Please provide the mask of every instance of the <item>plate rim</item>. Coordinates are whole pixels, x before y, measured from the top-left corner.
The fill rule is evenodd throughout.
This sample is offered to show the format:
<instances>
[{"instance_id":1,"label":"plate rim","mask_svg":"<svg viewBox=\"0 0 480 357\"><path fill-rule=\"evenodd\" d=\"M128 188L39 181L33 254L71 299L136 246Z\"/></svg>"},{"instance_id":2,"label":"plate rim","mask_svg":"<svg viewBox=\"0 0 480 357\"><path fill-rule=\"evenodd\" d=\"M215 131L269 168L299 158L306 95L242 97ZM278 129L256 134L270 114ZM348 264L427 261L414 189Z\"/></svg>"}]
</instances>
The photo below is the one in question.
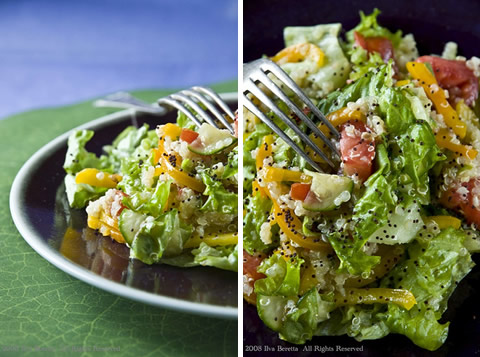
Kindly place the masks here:
<instances>
[{"instance_id":1,"label":"plate rim","mask_svg":"<svg viewBox=\"0 0 480 357\"><path fill-rule=\"evenodd\" d=\"M25 162L17 173L12 184L9 197L9 203L10 213L17 230L30 247L46 260L57 268L83 282L118 296L157 307L175 311L209 317L228 319L238 319L238 307L222 306L193 302L155 294L118 283L96 274L85 268L69 260L51 247L43 240L41 236L32 230L26 219L27 215L23 212L21 203L25 185L25 179L30 176L29 174L37 168L42 159L50 152L60 146L74 130L88 129L95 127L100 127L123 120L127 117L134 115L135 111L131 109L125 109L95 119L69 130L50 141L38 150ZM226 102L238 101L238 93L234 92L218 93Z\"/></svg>"}]
</instances>

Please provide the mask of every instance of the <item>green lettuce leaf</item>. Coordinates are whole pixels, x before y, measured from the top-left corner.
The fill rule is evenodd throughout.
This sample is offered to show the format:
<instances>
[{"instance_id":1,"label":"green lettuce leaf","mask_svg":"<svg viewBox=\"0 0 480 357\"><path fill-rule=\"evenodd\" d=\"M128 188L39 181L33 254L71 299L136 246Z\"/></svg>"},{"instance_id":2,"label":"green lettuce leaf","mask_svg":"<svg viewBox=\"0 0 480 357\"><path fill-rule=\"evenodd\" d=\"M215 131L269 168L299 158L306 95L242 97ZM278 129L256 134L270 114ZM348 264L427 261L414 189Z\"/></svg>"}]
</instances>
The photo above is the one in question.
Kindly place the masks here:
<instances>
[{"instance_id":1,"label":"green lettuce leaf","mask_svg":"<svg viewBox=\"0 0 480 357\"><path fill-rule=\"evenodd\" d=\"M265 274L266 278L255 281L255 293L270 296L274 295L293 296L298 295L300 284L300 267L304 262L304 260L297 256L286 259L280 254L274 254L263 260L257 271Z\"/></svg>"},{"instance_id":2,"label":"green lettuce leaf","mask_svg":"<svg viewBox=\"0 0 480 357\"><path fill-rule=\"evenodd\" d=\"M307 42L317 45L324 52L325 56L324 65L320 67L312 61L306 60L293 63L286 63L281 66L296 82L300 87L304 89L307 95L312 98L321 98L337 88L343 87L350 71L350 64L343 51L340 45L339 36L342 26L338 23L333 24L327 24L305 27L286 27L284 30L284 39L286 47Z\"/></svg>"},{"instance_id":3,"label":"green lettuce leaf","mask_svg":"<svg viewBox=\"0 0 480 357\"><path fill-rule=\"evenodd\" d=\"M262 320L273 330L279 332L280 338L289 342L297 344L302 344L311 339L315 333L320 322L330 319L330 313L335 307L333 300L333 294L325 295L320 295L316 289L311 289L299 299L296 297L290 299L278 296L266 296L261 294L257 296L257 309Z\"/></svg>"},{"instance_id":4,"label":"green lettuce leaf","mask_svg":"<svg viewBox=\"0 0 480 357\"><path fill-rule=\"evenodd\" d=\"M234 176L238 174L238 146L234 146L236 147L230 152L229 151L227 164L223 172L222 179L227 179Z\"/></svg>"},{"instance_id":5,"label":"green lettuce leaf","mask_svg":"<svg viewBox=\"0 0 480 357\"><path fill-rule=\"evenodd\" d=\"M350 73L349 78L354 81L359 79L370 71L376 68L380 65L384 63L383 59L378 52L374 52L369 54L366 50L361 47L356 47L350 51L350 60L352 64L352 69Z\"/></svg>"},{"instance_id":6,"label":"green lettuce leaf","mask_svg":"<svg viewBox=\"0 0 480 357\"><path fill-rule=\"evenodd\" d=\"M355 305L338 308L331 312L329 319L320 323L315 334L317 336L332 336L347 335L354 338L358 341L379 339L384 337L391 332L383 320L379 318L379 312L384 311L384 306L378 305L368 306L370 305Z\"/></svg>"},{"instance_id":7,"label":"green lettuce leaf","mask_svg":"<svg viewBox=\"0 0 480 357\"><path fill-rule=\"evenodd\" d=\"M161 181L159 180L150 198L145 203L141 211L149 214L154 217L158 217L163 211L167 203L170 194L172 181L171 180L167 181Z\"/></svg>"},{"instance_id":8,"label":"green lettuce leaf","mask_svg":"<svg viewBox=\"0 0 480 357\"><path fill-rule=\"evenodd\" d=\"M255 254L255 252L266 252L276 246L278 244L273 239L276 235L272 233L272 243L267 245L260 238L260 230L262 225L266 222L272 207L272 200L263 197L258 193L246 198L246 214L243 221L244 222L243 229L244 234L243 237L243 248L251 255Z\"/></svg>"},{"instance_id":9,"label":"green lettuce leaf","mask_svg":"<svg viewBox=\"0 0 480 357\"><path fill-rule=\"evenodd\" d=\"M178 126L179 126L182 128L186 128L192 130L193 130L197 127L195 123L188 118L183 112L179 111L177 113L177 119L176 121Z\"/></svg>"},{"instance_id":10,"label":"green lettuce leaf","mask_svg":"<svg viewBox=\"0 0 480 357\"><path fill-rule=\"evenodd\" d=\"M357 101L358 99L371 96L376 97L380 95L393 85L393 74L394 74L391 60L389 64L381 65L377 71L369 71L357 80L343 88L342 90L332 92L318 103L318 107L322 113L327 114L347 106L347 103Z\"/></svg>"},{"instance_id":11,"label":"green lettuce leaf","mask_svg":"<svg viewBox=\"0 0 480 357\"><path fill-rule=\"evenodd\" d=\"M208 211L219 212L229 214L236 214L238 210L238 197L237 193L230 192L224 187L221 181L217 180L210 176L207 172L203 172L201 176L203 183L207 186L203 194L208 196L207 200L204 204L200 209L202 211Z\"/></svg>"},{"instance_id":12,"label":"green lettuce leaf","mask_svg":"<svg viewBox=\"0 0 480 357\"><path fill-rule=\"evenodd\" d=\"M192 250L191 253L194 257L194 262L200 265L205 266L210 266L215 267L226 270L234 271L238 271L238 245L212 247L203 242L202 242L198 248Z\"/></svg>"},{"instance_id":13,"label":"green lettuce leaf","mask_svg":"<svg viewBox=\"0 0 480 357\"><path fill-rule=\"evenodd\" d=\"M417 303L412 309L408 311L394 304L389 304L388 310L383 317L391 332L403 334L410 338L414 343L421 347L432 351L437 349L445 342L448 332L448 322L442 324L438 322L447 307L448 300L459 282L467 275L474 265L470 255L464 245L466 234L462 231L448 228L429 241L416 241L408 249L409 258L395 267L381 282L381 287L392 287L410 290L415 296Z\"/></svg>"},{"instance_id":14,"label":"green lettuce leaf","mask_svg":"<svg viewBox=\"0 0 480 357\"><path fill-rule=\"evenodd\" d=\"M130 156L140 144L143 139L148 137L157 141L158 141L155 131L148 131L149 126L145 123L142 127L138 128L131 126L124 129L117 137L113 142L112 145L105 146L104 149L115 162L120 162L121 159L125 158Z\"/></svg>"},{"instance_id":15,"label":"green lettuce leaf","mask_svg":"<svg viewBox=\"0 0 480 357\"><path fill-rule=\"evenodd\" d=\"M284 166L290 167L294 166L303 169L306 167L306 160L304 159L293 150L293 148L282 139L278 137L275 141L275 146L273 156L275 162L281 164ZM284 131L286 135L290 138L303 150L304 144L298 135L290 128L286 128Z\"/></svg>"},{"instance_id":16,"label":"green lettuce leaf","mask_svg":"<svg viewBox=\"0 0 480 357\"><path fill-rule=\"evenodd\" d=\"M90 130L76 130L68 137L68 148L63 167L67 173L73 175L86 168L95 168L107 171L111 171L108 160L106 156L97 157L94 153L88 152L85 148L86 143L94 136L94 132Z\"/></svg>"},{"instance_id":17,"label":"green lettuce leaf","mask_svg":"<svg viewBox=\"0 0 480 357\"><path fill-rule=\"evenodd\" d=\"M130 252L131 256L140 260L148 264L152 264L158 262L164 256L174 256L182 253L184 244L190 237L193 230L192 226L180 219L177 210L173 209L154 218L150 216L146 216L132 242Z\"/></svg>"},{"instance_id":18,"label":"green lettuce leaf","mask_svg":"<svg viewBox=\"0 0 480 357\"><path fill-rule=\"evenodd\" d=\"M100 187L96 187L86 184L77 184L75 181L75 176L66 174L64 181L67 197L70 207L80 209L85 207L89 201L92 201L102 196L109 189Z\"/></svg>"}]
</instances>

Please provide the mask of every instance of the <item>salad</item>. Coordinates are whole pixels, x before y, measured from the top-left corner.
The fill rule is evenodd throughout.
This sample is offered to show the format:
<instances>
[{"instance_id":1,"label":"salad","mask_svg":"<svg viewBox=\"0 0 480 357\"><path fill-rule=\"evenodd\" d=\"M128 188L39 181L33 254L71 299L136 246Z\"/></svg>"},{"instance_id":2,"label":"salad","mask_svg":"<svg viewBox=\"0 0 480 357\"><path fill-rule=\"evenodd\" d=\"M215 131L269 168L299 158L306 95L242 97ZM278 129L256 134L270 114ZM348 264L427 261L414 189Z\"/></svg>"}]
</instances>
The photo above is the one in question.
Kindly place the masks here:
<instances>
[{"instance_id":1,"label":"salad","mask_svg":"<svg viewBox=\"0 0 480 357\"><path fill-rule=\"evenodd\" d=\"M64 166L66 172L65 183L66 192L70 206L77 209L86 209L88 227L97 230L103 235L129 247L130 257L148 264L163 263L182 267L209 266L233 271L237 271L238 210L237 175L238 150L236 137L226 130L216 128L205 123L199 128L183 114L179 112L176 123L168 123L151 130L146 124L138 128L131 126L123 130L111 144L103 147L104 154L99 157L84 148L95 132L88 130L77 130L70 135Z\"/></svg>"},{"instance_id":2,"label":"salad","mask_svg":"<svg viewBox=\"0 0 480 357\"><path fill-rule=\"evenodd\" d=\"M319 128L336 143L342 158L336 157L317 136L310 136L337 165L332 168L307 148L306 152L323 168L324 172L316 172L282 140L252 114L244 109L244 225L243 280L245 301L255 305L260 319L284 340L300 345L316 336L348 335L359 341L381 338L391 333L404 335L417 345L428 350L437 350L447 339L449 322L439 321L456 286L473 268L472 254L480 251L480 236L476 228L480 223L480 134L478 90L480 71L480 58L457 57L457 44L449 42L441 55L419 55L413 35L390 31L377 22L379 10L369 15L361 14L361 22L341 39L342 24L326 24L308 27L287 27L284 31L285 48L272 57L312 99L340 133L338 141L320 121ZM299 146L304 147L299 137L273 114L268 114ZM307 129L283 103L278 105L308 134Z\"/></svg>"}]
</instances>

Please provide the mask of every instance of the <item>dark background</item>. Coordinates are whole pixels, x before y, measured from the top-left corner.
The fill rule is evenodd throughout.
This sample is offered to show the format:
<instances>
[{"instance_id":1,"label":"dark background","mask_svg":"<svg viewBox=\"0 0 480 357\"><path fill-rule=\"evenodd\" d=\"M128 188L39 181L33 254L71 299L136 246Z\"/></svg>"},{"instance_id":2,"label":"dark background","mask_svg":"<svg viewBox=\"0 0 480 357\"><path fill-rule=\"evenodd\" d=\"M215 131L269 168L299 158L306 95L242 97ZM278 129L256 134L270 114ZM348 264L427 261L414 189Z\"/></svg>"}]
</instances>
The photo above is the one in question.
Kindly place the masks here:
<instances>
[{"instance_id":1,"label":"dark background","mask_svg":"<svg viewBox=\"0 0 480 357\"><path fill-rule=\"evenodd\" d=\"M330 0L302 0L298 1L278 0L244 0L244 32L243 36L244 54L244 61L251 61L265 54L272 56L283 47L283 28L287 26L310 26L324 23L341 22L344 29L349 30L359 23L359 11L363 10L368 15L376 7L383 11L379 18L380 23L394 32L398 29L402 30L404 34L413 33L417 41L417 46L422 54L441 53L445 42L454 41L458 43L460 54L469 57L475 55L480 56L480 1L471 0L441 1L409 0L387 1Z\"/></svg>"},{"instance_id":2,"label":"dark background","mask_svg":"<svg viewBox=\"0 0 480 357\"><path fill-rule=\"evenodd\" d=\"M283 38L283 28L287 26L310 26L325 23L342 22L344 30L348 31L359 23L359 9L368 14L376 7L383 11L379 18L379 23L393 31L401 29L404 34L413 33L417 42L420 54L441 53L446 42L455 41L459 46L459 54L467 57L480 56L480 1L459 0L455 1L354 1L335 0L329 1L253 0L244 0L244 63L266 55L272 56L284 47ZM408 338L398 335L390 335L381 340L357 342L353 339L346 337L318 337L306 345L336 348L337 345L345 347L363 347L363 352L338 352L342 356L470 356L480 354L480 294L479 287L480 272L477 266L461 283L450 300L449 308L441 322L451 321L449 336L444 346L433 353L416 347ZM265 352L265 347L294 346L279 339L277 334L265 327L258 317L254 307L244 304L244 346L261 346ZM262 352L263 355L285 355L308 356L311 352L302 352L304 346L298 346L298 352L294 353ZM336 355L336 352L316 353L318 355Z\"/></svg>"}]
</instances>

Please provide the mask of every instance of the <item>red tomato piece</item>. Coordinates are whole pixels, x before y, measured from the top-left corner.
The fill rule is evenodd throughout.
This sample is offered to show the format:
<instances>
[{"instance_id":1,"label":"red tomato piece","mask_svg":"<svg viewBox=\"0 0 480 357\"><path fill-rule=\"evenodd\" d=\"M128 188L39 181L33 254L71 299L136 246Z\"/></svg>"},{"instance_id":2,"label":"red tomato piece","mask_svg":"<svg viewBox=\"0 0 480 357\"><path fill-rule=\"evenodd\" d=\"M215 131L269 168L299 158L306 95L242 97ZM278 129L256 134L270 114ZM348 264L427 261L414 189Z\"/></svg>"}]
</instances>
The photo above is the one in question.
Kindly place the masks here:
<instances>
[{"instance_id":1,"label":"red tomato piece","mask_svg":"<svg viewBox=\"0 0 480 357\"><path fill-rule=\"evenodd\" d=\"M469 224L473 223L480 227L480 178L474 178L469 181L462 183L456 183L450 187L447 191L444 191L441 197L440 202L447 208L463 213L463 215Z\"/></svg>"},{"instance_id":2,"label":"red tomato piece","mask_svg":"<svg viewBox=\"0 0 480 357\"><path fill-rule=\"evenodd\" d=\"M293 199L298 200L304 201L307 196L311 186L310 184L302 183L293 183L290 190L290 195Z\"/></svg>"},{"instance_id":3,"label":"red tomato piece","mask_svg":"<svg viewBox=\"0 0 480 357\"><path fill-rule=\"evenodd\" d=\"M252 255L248 254L244 249L243 251L243 269L244 275L247 275L256 281L257 280L262 279L266 277L264 274L257 272L257 268L261 263L263 261L264 257L263 255Z\"/></svg>"},{"instance_id":4,"label":"red tomato piece","mask_svg":"<svg viewBox=\"0 0 480 357\"><path fill-rule=\"evenodd\" d=\"M416 60L423 63L427 62L431 64L433 70L436 78L440 86L445 89L449 90L450 100L452 103L456 103L460 99L464 99L467 105L472 105L478 97L479 83L478 79L474 74L472 70L467 67L465 61L455 60L449 60L433 56L422 56Z\"/></svg>"},{"instance_id":5,"label":"red tomato piece","mask_svg":"<svg viewBox=\"0 0 480 357\"><path fill-rule=\"evenodd\" d=\"M340 148L342 159L344 173L348 176L356 176L360 182L363 182L371 175L373 167L373 160L375 157L375 142L373 138L374 137L368 138L368 135L361 135L364 133L371 133L371 130L361 121L356 120L354 121L350 121L342 125L340 132L341 136L340 143Z\"/></svg>"},{"instance_id":6,"label":"red tomato piece","mask_svg":"<svg viewBox=\"0 0 480 357\"><path fill-rule=\"evenodd\" d=\"M197 138L199 134L196 132L192 130L184 128L181 133L180 138L180 140L182 140L190 144L191 143Z\"/></svg>"},{"instance_id":7,"label":"red tomato piece","mask_svg":"<svg viewBox=\"0 0 480 357\"><path fill-rule=\"evenodd\" d=\"M388 62L389 59L394 58L394 50L392 42L388 39L384 37L364 37L361 33L354 31L354 37L356 44L360 46L369 52L369 53L374 52L378 52L381 56L384 61Z\"/></svg>"}]
</instances>

